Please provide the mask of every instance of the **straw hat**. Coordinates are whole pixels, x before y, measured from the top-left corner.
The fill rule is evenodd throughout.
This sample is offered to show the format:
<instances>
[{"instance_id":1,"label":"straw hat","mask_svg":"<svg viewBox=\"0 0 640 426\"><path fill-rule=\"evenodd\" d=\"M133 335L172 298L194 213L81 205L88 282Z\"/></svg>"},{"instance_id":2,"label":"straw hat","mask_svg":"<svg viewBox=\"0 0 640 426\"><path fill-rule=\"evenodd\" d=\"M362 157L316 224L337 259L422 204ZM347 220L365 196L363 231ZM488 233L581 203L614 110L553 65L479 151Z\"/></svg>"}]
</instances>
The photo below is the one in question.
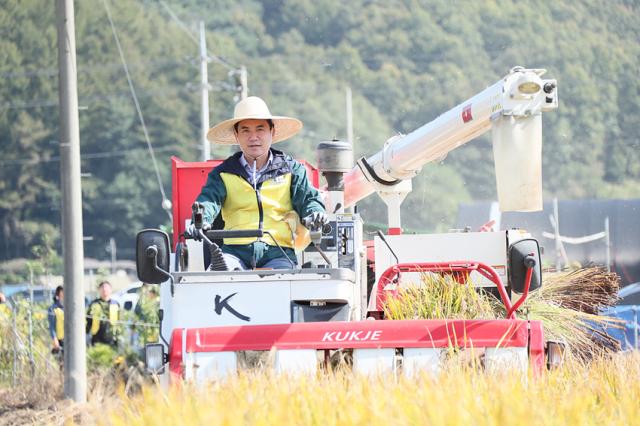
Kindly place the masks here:
<instances>
[{"instance_id":1,"label":"straw hat","mask_svg":"<svg viewBox=\"0 0 640 426\"><path fill-rule=\"evenodd\" d=\"M283 116L273 116L270 111L266 103L259 97L252 96L244 99L237 103L234 110L234 118L223 121L210 129L207 134L207 138L211 143L228 145L237 144L234 132L234 125L241 121L249 119L271 119L274 124L274 128L275 132L273 138L272 143L280 142L291 137L301 130L303 126L301 121L294 118Z\"/></svg>"}]
</instances>

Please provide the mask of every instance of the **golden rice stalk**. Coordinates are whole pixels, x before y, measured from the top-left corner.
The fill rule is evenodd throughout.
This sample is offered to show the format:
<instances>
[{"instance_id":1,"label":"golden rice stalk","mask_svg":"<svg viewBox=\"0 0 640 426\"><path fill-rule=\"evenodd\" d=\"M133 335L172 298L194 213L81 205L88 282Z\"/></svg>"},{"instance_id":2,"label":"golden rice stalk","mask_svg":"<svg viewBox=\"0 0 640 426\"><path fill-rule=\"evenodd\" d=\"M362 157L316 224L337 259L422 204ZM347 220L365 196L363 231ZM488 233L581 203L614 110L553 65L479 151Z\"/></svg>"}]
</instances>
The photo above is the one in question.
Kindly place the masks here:
<instances>
[{"instance_id":1,"label":"golden rice stalk","mask_svg":"<svg viewBox=\"0 0 640 426\"><path fill-rule=\"evenodd\" d=\"M412 319L495 319L496 315L492 300L480 294L470 285L461 285L450 276L443 276L436 274L423 274L421 283L417 286L413 285L401 287L398 298L388 298L383 309L386 318L395 320Z\"/></svg>"}]
</instances>

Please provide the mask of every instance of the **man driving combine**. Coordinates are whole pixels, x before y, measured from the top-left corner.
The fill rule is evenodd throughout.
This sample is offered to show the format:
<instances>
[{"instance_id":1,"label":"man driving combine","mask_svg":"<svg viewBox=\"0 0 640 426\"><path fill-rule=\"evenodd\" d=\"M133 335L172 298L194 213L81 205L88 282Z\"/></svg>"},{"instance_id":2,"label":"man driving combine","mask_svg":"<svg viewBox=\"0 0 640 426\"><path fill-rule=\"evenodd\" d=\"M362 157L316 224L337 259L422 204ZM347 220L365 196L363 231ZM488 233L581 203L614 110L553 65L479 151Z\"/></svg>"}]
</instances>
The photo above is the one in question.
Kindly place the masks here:
<instances>
[{"instance_id":1,"label":"man driving combine","mask_svg":"<svg viewBox=\"0 0 640 426\"><path fill-rule=\"evenodd\" d=\"M265 102L259 97L249 97L236 104L233 118L221 122L209 130L207 137L212 143L225 145L238 144L241 151L234 154L209 173L207 181L196 200L204 207L203 218L204 227L210 226L219 213L224 221L224 230L252 230L259 229L270 232L283 250L279 249L270 236L266 235L262 238L225 238L222 250L228 270L256 268L288 269L292 263L297 264L294 248L294 238L291 225L285 220L295 213L308 226L321 226L327 220L319 192L311 185L304 166L287 155L270 147L274 143L284 141L299 132L302 127L302 121L291 117L273 116ZM185 232L196 239L198 233L193 224Z\"/></svg>"}]
</instances>

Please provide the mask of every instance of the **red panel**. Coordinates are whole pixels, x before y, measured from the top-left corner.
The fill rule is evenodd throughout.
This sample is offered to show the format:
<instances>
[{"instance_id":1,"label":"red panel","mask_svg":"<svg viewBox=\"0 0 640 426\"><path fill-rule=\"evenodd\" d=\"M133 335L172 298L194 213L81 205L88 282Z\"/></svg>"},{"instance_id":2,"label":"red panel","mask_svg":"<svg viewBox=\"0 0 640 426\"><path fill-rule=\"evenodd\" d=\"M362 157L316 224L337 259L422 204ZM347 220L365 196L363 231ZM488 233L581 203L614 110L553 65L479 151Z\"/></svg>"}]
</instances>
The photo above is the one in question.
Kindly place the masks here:
<instances>
[{"instance_id":1,"label":"red panel","mask_svg":"<svg viewBox=\"0 0 640 426\"><path fill-rule=\"evenodd\" d=\"M406 320L398 321L322 322L267 325L218 327L187 329L186 352L207 352L257 350L269 350L273 347L280 349L327 349L350 348L402 348L415 347L432 348L463 347L528 347L528 321L520 320Z\"/></svg>"},{"instance_id":2,"label":"red panel","mask_svg":"<svg viewBox=\"0 0 640 426\"><path fill-rule=\"evenodd\" d=\"M388 235L401 235L402 233L402 232L401 228L395 227L392 227L388 228Z\"/></svg>"},{"instance_id":3,"label":"red panel","mask_svg":"<svg viewBox=\"0 0 640 426\"><path fill-rule=\"evenodd\" d=\"M190 219L192 215L191 207L206 181L209 172L215 167L220 164L224 160L212 160L205 162L185 162L175 156L171 158L172 162L172 194L173 216L173 245L174 249L179 240L179 236L184 232L184 226L185 220ZM319 172L315 167L303 160L299 161L306 167L308 175L314 187L319 188Z\"/></svg>"},{"instance_id":4,"label":"red panel","mask_svg":"<svg viewBox=\"0 0 640 426\"><path fill-rule=\"evenodd\" d=\"M170 342L169 353L169 371L172 378L183 378L183 368L182 361L183 357L182 346L182 334L184 329L180 328L173 330Z\"/></svg>"},{"instance_id":5,"label":"red panel","mask_svg":"<svg viewBox=\"0 0 640 426\"><path fill-rule=\"evenodd\" d=\"M530 326L529 349L529 357L532 369L535 375L541 374L545 368L545 348L544 335L542 323L541 321L529 321Z\"/></svg>"},{"instance_id":6,"label":"red panel","mask_svg":"<svg viewBox=\"0 0 640 426\"><path fill-rule=\"evenodd\" d=\"M372 267L376 268L375 267L375 244L374 240L365 240L364 243L367 253L367 261L372 263Z\"/></svg>"}]
</instances>

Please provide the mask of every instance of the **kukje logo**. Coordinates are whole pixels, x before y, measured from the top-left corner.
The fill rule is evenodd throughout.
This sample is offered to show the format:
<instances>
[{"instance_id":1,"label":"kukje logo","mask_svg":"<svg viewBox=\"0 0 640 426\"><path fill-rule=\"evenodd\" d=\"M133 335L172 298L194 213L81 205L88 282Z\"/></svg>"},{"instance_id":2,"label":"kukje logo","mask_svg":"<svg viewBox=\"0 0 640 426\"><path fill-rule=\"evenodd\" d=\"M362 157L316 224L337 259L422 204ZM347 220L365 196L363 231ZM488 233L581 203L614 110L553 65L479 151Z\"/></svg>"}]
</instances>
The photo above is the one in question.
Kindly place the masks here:
<instances>
[{"instance_id":1,"label":"kukje logo","mask_svg":"<svg viewBox=\"0 0 640 426\"><path fill-rule=\"evenodd\" d=\"M335 342L350 341L379 341L381 337L382 331L380 330L373 331L341 331L325 332L324 336L321 341Z\"/></svg>"},{"instance_id":2,"label":"kukje logo","mask_svg":"<svg viewBox=\"0 0 640 426\"><path fill-rule=\"evenodd\" d=\"M220 295L215 295L215 306L214 311L215 309L216 314L221 315L223 308L227 310L232 314L241 320L249 322L250 321L250 317L241 314L231 307L228 302L231 298L237 294L237 292L230 295L223 299L222 299Z\"/></svg>"}]
</instances>

